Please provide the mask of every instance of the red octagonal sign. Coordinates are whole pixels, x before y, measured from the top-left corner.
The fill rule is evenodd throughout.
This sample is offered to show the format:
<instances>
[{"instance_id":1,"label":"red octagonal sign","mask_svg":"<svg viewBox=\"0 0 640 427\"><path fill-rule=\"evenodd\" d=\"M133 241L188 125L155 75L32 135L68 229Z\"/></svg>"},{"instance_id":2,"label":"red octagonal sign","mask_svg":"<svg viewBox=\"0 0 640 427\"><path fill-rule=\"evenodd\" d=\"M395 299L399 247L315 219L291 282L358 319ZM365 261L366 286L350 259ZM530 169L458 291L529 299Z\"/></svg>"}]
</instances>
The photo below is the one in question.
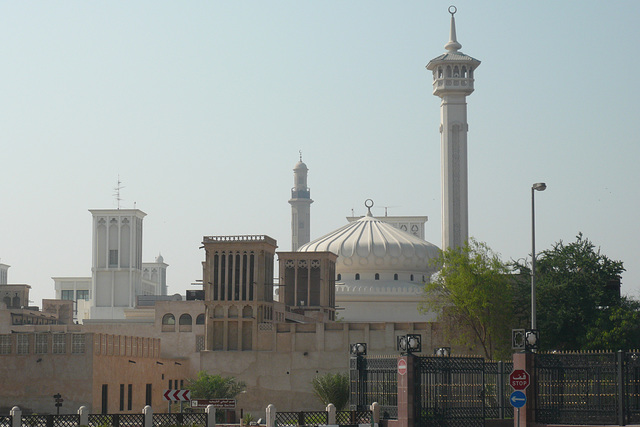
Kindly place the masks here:
<instances>
[{"instance_id":1,"label":"red octagonal sign","mask_svg":"<svg viewBox=\"0 0 640 427\"><path fill-rule=\"evenodd\" d=\"M509 379L510 385L516 390L524 390L529 386L530 382L530 377L526 370L518 369L511 372Z\"/></svg>"}]
</instances>

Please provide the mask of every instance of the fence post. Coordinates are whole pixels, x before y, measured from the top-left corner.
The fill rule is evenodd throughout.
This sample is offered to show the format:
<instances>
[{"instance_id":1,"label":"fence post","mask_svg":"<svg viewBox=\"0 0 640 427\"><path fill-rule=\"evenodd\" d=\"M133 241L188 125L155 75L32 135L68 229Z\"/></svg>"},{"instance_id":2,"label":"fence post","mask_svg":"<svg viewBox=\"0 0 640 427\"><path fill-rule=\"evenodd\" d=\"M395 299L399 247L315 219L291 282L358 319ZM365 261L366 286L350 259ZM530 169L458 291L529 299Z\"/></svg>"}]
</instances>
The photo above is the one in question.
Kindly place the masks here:
<instances>
[{"instance_id":1,"label":"fence post","mask_svg":"<svg viewBox=\"0 0 640 427\"><path fill-rule=\"evenodd\" d=\"M22 419L21 418L22 414L20 408L17 406L15 406L11 409L10 414L12 417L12 427L21 427L22 423Z\"/></svg>"},{"instance_id":2,"label":"fence post","mask_svg":"<svg viewBox=\"0 0 640 427\"><path fill-rule=\"evenodd\" d=\"M398 369L397 378L397 387L398 427L410 427L414 426L415 416L414 388L415 380L415 364L416 356L410 354L398 357L398 363L404 359L403 369Z\"/></svg>"},{"instance_id":3,"label":"fence post","mask_svg":"<svg viewBox=\"0 0 640 427\"><path fill-rule=\"evenodd\" d=\"M147 405L143 408L142 412L144 415L144 427L153 427L153 410L151 406Z\"/></svg>"},{"instance_id":4,"label":"fence post","mask_svg":"<svg viewBox=\"0 0 640 427\"><path fill-rule=\"evenodd\" d=\"M266 409L266 427L276 427L276 408L273 404L269 404Z\"/></svg>"},{"instance_id":5,"label":"fence post","mask_svg":"<svg viewBox=\"0 0 640 427\"><path fill-rule=\"evenodd\" d=\"M205 411L207 415L207 427L215 427L216 423L216 410L214 406L212 405L207 405Z\"/></svg>"},{"instance_id":6,"label":"fence post","mask_svg":"<svg viewBox=\"0 0 640 427\"><path fill-rule=\"evenodd\" d=\"M372 427L374 427L380 423L380 406L378 402L373 402L370 407L370 409L372 412Z\"/></svg>"},{"instance_id":7,"label":"fence post","mask_svg":"<svg viewBox=\"0 0 640 427\"><path fill-rule=\"evenodd\" d=\"M77 412L79 416L79 421L80 425L89 425L88 417L89 413L88 408L85 406L81 406L78 410Z\"/></svg>"},{"instance_id":8,"label":"fence post","mask_svg":"<svg viewBox=\"0 0 640 427\"><path fill-rule=\"evenodd\" d=\"M623 426L625 425L625 407L624 403L625 398L624 381L624 353L621 349L617 353L617 376L618 412L618 425Z\"/></svg>"},{"instance_id":9,"label":"fence post","mask_svg":"<svg viewBox=\"0 0 640 427\"><path fill-rule=\"evenodd\" d=\"M498 361L497 366L497 377L496 382L497 386L498 408L498 419L505 419L505 401L504 396L505 398L504 369L504 364L502 361Z\"/></svg>"},{"instance_id":10,"label":"fence post","mask_svg":"<svg viewBox=\"0 0 640 427\"><path fill-rule=\"evenodd\" d=\"M522 369L528 372L530 376L530 384L525 391L527 401L525 406L519 411L519 418L516 411L514 411L514 425L518 425L516 423L519 419L519 426L530 426L535 424L535 409L537 405L536 400L536 382L538 381L535 370L535 353L513 353L513 369Z\"/></svg>"},{"instance_id":11,"label":"fence post","mask_svg":"<svg viewBox=\"0 0 640 427\"><path fill-rule=\"evenodd\" d=\"M326 408L327 416L327 424L330 425L336 425L336 408L334 404L330 403L329 403Z\"/></svg>"}]
</instances>

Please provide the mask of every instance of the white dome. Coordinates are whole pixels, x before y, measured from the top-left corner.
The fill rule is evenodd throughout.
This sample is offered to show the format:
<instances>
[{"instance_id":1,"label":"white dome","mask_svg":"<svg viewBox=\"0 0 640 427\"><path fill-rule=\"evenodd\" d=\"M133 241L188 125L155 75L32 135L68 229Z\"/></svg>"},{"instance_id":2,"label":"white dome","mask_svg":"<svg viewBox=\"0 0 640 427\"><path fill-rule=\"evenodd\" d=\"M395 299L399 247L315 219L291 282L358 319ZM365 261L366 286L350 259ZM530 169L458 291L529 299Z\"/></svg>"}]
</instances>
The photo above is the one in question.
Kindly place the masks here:
<instances>
[{"instance_id":1,"label":"white dome","mask_svg":"<svg viewBox=\"0 0 640 427\"><path fill-rule=\"evenodd\" d=\"M337 254L336 273L365 273L369 272L390 273L429 273L435 270L430 261L440 255L438 247L411 234L405 232L369 215L346 225L333 232L300 247L297 251L304 252L329 251Z\"/></svg>"}]
</instances>

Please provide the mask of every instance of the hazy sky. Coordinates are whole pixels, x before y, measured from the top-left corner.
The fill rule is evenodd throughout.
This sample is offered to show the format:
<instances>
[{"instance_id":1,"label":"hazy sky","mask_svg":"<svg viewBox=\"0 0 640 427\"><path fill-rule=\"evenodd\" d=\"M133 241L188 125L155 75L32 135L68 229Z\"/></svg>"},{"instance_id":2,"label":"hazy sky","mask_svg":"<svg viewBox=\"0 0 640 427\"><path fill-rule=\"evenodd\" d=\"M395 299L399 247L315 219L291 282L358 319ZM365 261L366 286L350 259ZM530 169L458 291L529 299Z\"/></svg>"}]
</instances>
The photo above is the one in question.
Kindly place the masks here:
<instances>
[{"instance_id":1,"label":"hazy sky","mask_svg":"<svg viewBox=\"0 0 640 427\"><path fill-rule=\"evenodd\" d=\"M9 283L29 283L35 304L54 295L52 276L91 276L91 209L116 208L113 190L120 175L124 209L135 206L145 212L143 261L152 261L160 251L168 265L169 293L183 293L200 276L204 253L199 248L203 235L267 234L278 240L280 250L291 250L289 196L299 149L309 170L312 204L312 239L344 225L346 216L365 213L364 199L375 200L375 214L428 215L427 240L441 245L439 98L432 95L431 76L424 66L443 51L448 38L450 1L233 1L130 1L0 2L0 145L1 149L0 210L0 262L9 264ZM527 257L531 247L530 187L533 182L546 181L548 190L536 194L537 250L547 249L558 240L572 241L580 231L609 256L624 261L623 292L640 298L639 107L639 1L525 2L509 0L486 2L457 1L457 34L464 53L483 61L475 74L475 92L468 98L470 235L486 242L506 260Z\"/></svg>"}]
</instances>

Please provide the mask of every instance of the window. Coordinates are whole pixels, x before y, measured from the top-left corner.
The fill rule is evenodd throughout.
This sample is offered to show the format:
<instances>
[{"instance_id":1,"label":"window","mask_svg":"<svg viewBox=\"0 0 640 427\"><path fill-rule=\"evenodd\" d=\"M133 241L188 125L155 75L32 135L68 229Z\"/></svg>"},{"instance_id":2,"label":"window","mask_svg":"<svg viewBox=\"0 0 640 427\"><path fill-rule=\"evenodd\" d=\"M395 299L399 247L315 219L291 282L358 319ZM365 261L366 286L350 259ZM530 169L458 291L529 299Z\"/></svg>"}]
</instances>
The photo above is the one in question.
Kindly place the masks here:
<instances>
[{"instance_id":1,"label":"window","mask_svg":"<svg viewBox=\"0 0 640 427\"><path fill-rule=\"evenodd\" d=\"M173 314L169 313L168 313L163 316L162 321L162 331L164 332L168 332L175 331L175 318Z\"/></svg>"},{"instance_id":2,"label":"window","mask_svg":"<svg viewBox=\"0 0 640 427\"><path fill-rule=\"evenodd\" d=\"M61 299L64 300L74 300L74 291L72 290L62 290L61 293Z\"/></svg>"},{"instance_id":3,"label":"window","mask_svg":"<svg viewBox=\"0 0 640 427\"><path fill-rule=\"evenodd\" d=\"M124 411L124 402L125 386L124 384L120 384L120 392L119 409L120 411Z\"/></svg>"},{"instance_id":4,"label":"window","mask_svg":"<svg viewBox=\"0 0 640 427\"><path fill-rule=\"evenodd\" d=\"M73 334L72 337L72 353L75 354L84 354L85 352L85 335L83 334Z\"/></svg>"},{"instance_id":5,"label":"window","mask_svg":"<svg viewBox=\"0 0 640 427\"><path fill-rule=\"evenodd\" d=\"M145 403L145 405L151 405L152 403L152 384L146 384Z\"/></svg>"},{"instance_id":6,"label":"window","mask_svg":"<svg viewBox=\"0 0 640 427\"><path fill-rule=\"evenodd\" d=\"M29 336L26 334L18 334L17 337L17 354L29 354Z\"/></svg>"},{"instance_id":7,"label":"window","mask_svg":"<svg viewBox=\"0 0 640 427\"><path fill-rule=\"evenodd\" d=\"M173 381L170 379L168 382L168 388L169 390L173 390L172 383L173 385Z\"/></svg>"},{"instance_id":8,"label":"window","mask_svg":"<svg viewBox=\"0 0 640 427\"><path fill-rule=\"evenodd\" d=\"M379 273L375 273L375 280L379 280L380 278L380 277Z\"/></svg>"},{"instance_id":9,"label":"window","mask_svg":"<svg viewBox=\"0 0 640 427\"><path fill-rule=\"evenodd\" d=\"M205 315L203 314L199 314L196 319L196 325L204 325L205 323Z\"/></svg>"},{"instance_id":10,"label":"window","mask_svg":"<svg viewBox=\"0 0 640 427\"><path fill-rule=\"evenodd\" d=\"M164 325L175 325L175 318L173 314L168 313L163 316L162 323Z\"/></svg>"},{"instance_id":11,"label":"window","mask_svg":"<svg viewBox=\"0 0 640 427\"><path fill-rule=\"evenodd\" d=\"M199 352L204 350L205 348L205 342L204 335L200 335L196 336L196 352Z\"/></svg>"},{"instance_id":12,"label":"window","mask_svg":"<svg viewBox=\"0 0 640 427\"><path fill-rule=\"evenodd\" d=\"M337 277L337 281L340 281L341 279L341 274L338 274Z\"/></svg>"},{"instance_id":13,"label":"window","mask_svg":"<svg viewBox=\"0 0 640 427\"><path fill-rule=\"evenodd\" d=\"M11 336L9 335L0 335L0 354L11 354Z\"/></svg>"},{"instance_id":14,"label":"window","mask_svg":"<svg viewBox=\"0 0 640 427\"><path fill-rule=\"evenodd\" d=\"M89 290L77 290L76 293L76 299L79 300L89 300Z\"/></svg>"},{"instance_id":15,"label":"window","mask_svg":"<svg viewBox=\"0 0 640 427\"><path fill-rule=\"evenodd\" d=\"M45 354L47 353L48 341L48 334L41 333L35 335L35 353L40 354Z\"/></svg>"},{"instance_id":16,"label":"window","mask_svg":"<svg viewBox=\"0 0 640 427\"><path fill-rule=\"evenodd\" d=\"M396 274L398 273L394 274L394 280L396 280L397 282L398 278L398 274Z\"/></svg>"},{"instance_id":17,"label":"window","mask_svg":"<svg viewBox=\"0 0 640 427\"><path fill-rule=\"evenodd\" d=\"M108 385L103 383L102 388L102 401L101 410L102 414L107 414L108 412Z\"/></svg>"},{"instance_id":18,"label":"window","mask_svg":"<svg viewBox=\"0 0 640 427\"><path fill-rule=\"evenodd\" d=\"M180 316L179 320L179 324L182 325L192 325L192 317L188 314L184 314Z\"/></svg>"},{"instance_id":19,"label":"window","mask_svg":"<svg viewBox=\"0 0 640 427\"><path fill-rule=\"evenodd\" d=\"M128 391L127 406L127 410L131 411L132 409L132 384L129 384L128 387Z\"/></svg>"},{"instance_id":20,"label":"window","mask_svg":"<svg viewBox=\"0 0 640 427\"><path fill-rule=\"evenodd\" d=\"M109 267L117 267L118 265L118 250L109 250Z\"/></svg>"},{"instance_id":21,"label":"window","mask_svg":"<svg viewBox=\"0 0 640 427\"><path fill-rule=\"evenodd\" d=\"M52 334L53 340L53 347L52 352L55 354L62 354L66 353L66 335L64 334L54 334L53 336Z\"/></svg>"},{"instance_id":22,"label":"window","mask_svg":"<svg viewBox=\"0 0 640 427\"><path fill-rule=\"evenodd\" d=\"M361 274L357 273L355 275L355 280L360 280L360 275Z\"/></svg>"},{"instance_id":23,"label":"window","mask_svg":"<svg viewBox=\"0 0 640 427\"><path fill-rule=\"evenodd\" d=\"M414 276L415 275L411 274L410 279L412 281L414 281Z\"/></svg>"}]
</instances>

